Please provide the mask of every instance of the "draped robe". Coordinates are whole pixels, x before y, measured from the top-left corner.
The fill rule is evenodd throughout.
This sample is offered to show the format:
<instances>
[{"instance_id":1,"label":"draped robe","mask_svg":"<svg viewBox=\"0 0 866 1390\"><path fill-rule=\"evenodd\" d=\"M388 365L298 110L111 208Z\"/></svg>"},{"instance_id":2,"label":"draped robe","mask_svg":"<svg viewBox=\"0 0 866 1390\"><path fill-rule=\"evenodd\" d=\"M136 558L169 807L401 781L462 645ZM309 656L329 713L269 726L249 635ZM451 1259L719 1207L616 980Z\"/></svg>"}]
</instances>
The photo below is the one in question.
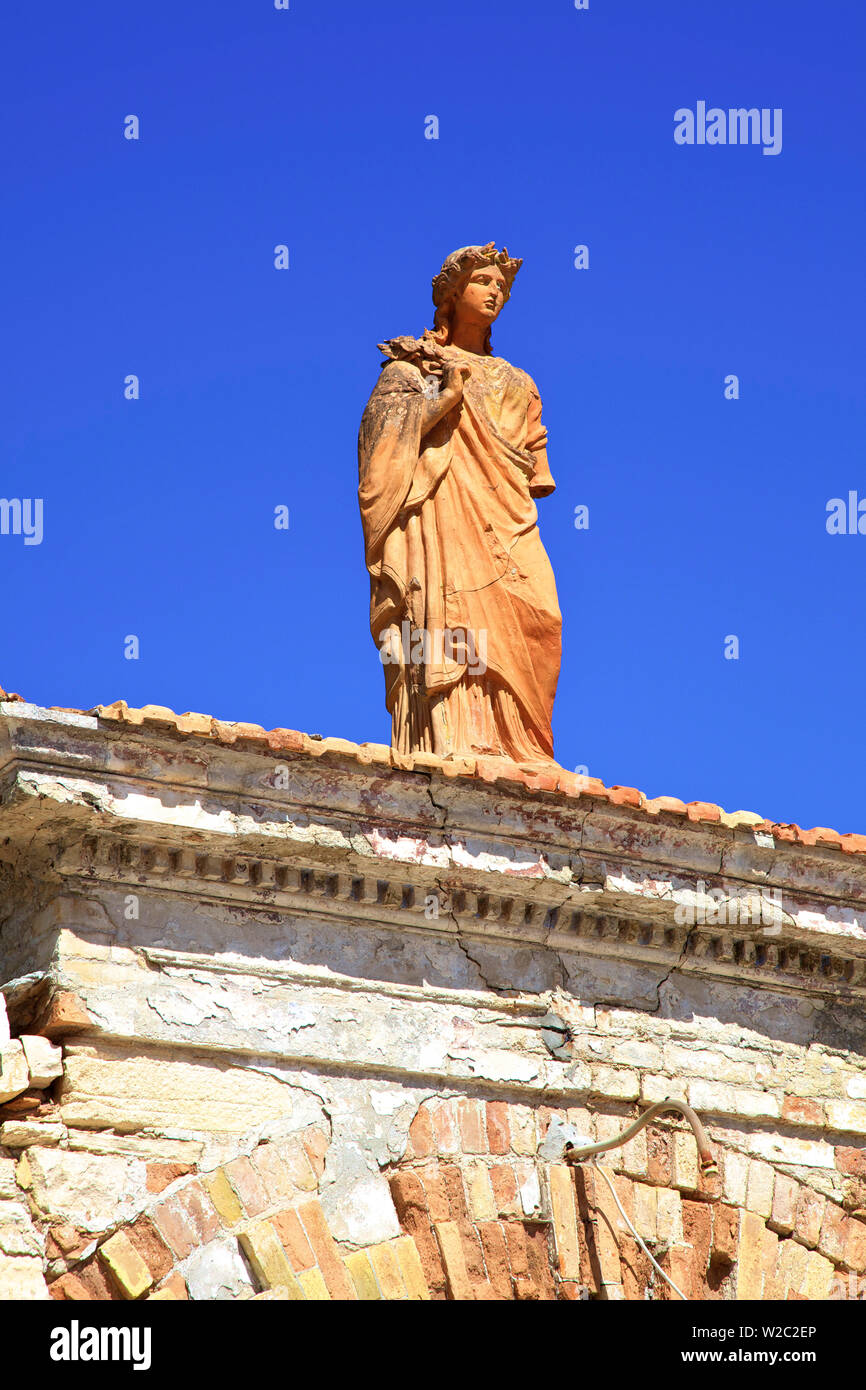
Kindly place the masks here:
<instances>
[{"instance_id":1,"label":"draped robe","mask_svg":"<svg viewBox=\"0 0 866 1390\"><path fill-rule=\"evenodd\" d=\"M363 415L359 436L359 498L371 584L370 628L383 660L394 747L401 752L428 751L443 756L482 753L533 763L553 760L551 717L561 658L561 618L552 568L539 536L535 498L553 492L538 390L530 377L501 358L482 356L450 346L437 349L442 359L472 368L460 402L422 438L424 406L430 381L421 352L386 362ZM406 640L419 630L426 634L427 649Z\"/></svg>"}]
</instances>

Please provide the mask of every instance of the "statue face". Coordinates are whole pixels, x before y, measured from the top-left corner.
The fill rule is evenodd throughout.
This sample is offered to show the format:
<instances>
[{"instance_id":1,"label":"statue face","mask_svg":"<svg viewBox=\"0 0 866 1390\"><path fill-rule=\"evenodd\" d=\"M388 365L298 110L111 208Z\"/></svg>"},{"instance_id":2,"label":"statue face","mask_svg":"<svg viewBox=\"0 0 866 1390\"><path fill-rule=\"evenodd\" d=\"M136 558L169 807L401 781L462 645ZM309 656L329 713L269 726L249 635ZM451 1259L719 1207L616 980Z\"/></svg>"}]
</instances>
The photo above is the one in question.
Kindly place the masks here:
<instances>
[{"instance_id":1,"label":"statue face","mask_svg":"<svg viewBox=\"0 0 866 1390\"><path fill-rule=\"evenodd\" d=\"M496 319L505 301L506 283L503 273L497 266L480 266L472 272L454 306L454 312L457 319L465 323L489 325Z\"/></svg>"}]
</instances>

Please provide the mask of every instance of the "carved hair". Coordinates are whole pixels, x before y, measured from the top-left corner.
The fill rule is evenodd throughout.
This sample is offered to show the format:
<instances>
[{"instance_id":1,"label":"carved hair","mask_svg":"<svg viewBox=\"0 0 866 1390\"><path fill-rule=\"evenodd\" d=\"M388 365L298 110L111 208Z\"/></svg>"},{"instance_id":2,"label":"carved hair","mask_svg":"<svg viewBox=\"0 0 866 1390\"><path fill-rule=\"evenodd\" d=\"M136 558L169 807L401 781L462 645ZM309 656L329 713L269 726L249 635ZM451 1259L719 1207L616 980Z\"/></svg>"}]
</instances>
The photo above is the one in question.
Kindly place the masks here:
<instances>
[{"instance_id":1,"label":"carved hair","mask_svg":"<svg viewBox=\"0 0 866 1390\"><path fill-rule=\"evenodd\" d=\"M495 266L501 270L505 280L503 304L509 299L513 282L522 263L521 259L509 258L507 249L496 250L494 242L482 246L477 245L460 248L447 257L440 271L432 281L433 301L435 308L433 336L442 344L447 343L450 336L453 307L473 272L483 266ZM484 342L484 353L492 353L491 338L491 325L487 331Z\"/></svg>"}]
</instances>

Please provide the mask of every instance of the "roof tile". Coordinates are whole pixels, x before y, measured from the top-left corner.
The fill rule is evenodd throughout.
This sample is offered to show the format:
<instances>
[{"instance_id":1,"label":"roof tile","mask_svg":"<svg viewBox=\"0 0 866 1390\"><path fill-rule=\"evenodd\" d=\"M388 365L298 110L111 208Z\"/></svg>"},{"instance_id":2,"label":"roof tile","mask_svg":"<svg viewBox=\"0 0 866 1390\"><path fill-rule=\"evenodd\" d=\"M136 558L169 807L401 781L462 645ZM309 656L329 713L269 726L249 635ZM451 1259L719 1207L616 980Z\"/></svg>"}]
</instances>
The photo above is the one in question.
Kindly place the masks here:
<instances>
[{"instance_id":1,"label":"roof tile","mask_svg":"<svg viewBox=\"0 0 866 1390\"><path fill-rule=\"evenodd\" d=\"M693 822L720 823L730 830L744 825L760 827L779 841L866 855L866 835L840 833L824 826L805 830L796 825L777 824L761 818L757 813L742 810L730 813L711 803L696 801L687 805L675 797L659 796L649 800L637 789L617 785L607 789L599 779L578 775L561 768L531 770L497 757L440 759L432 754L401 755L382 743L359 744L337 737L322 738L287 729L264 730L261 725L217 720L207 715L188 711L180 716L166 706L150 705L131 709L123 699L85 711L53 707L137 727L171 730L183 737L204 737L228 745L267 747L275 753L305 753L318 757L352 757L361 765L391 766L407 772L436 770L449 779L476 777L486 783L512 789L517 786L533 791L590 798L645 811L651 815L666 813L686 816ZM0 700L8 703L25 702L23 696L0 689Z\"/></svg>"}]
</instances>

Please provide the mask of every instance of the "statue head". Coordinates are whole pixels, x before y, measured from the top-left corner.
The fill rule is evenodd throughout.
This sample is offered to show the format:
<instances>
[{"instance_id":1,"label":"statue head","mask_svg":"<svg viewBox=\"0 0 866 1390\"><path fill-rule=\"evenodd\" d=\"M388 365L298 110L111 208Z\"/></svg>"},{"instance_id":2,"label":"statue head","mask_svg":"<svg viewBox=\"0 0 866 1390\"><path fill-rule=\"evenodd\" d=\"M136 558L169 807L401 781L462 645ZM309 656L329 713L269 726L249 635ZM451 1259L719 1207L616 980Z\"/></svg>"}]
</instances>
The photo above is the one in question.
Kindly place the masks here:
<instances>
[{"instance_id":1,"label":"statue head","mask_svg":"<svg viewBox=\"0 0 866 1390\"><path fill-rule=\"evenodd\" d=\"M442 344L450 342L454 324L460 320L478 327L485 327L484 351L491 353L491 327L510 294L512 285L523 260L509 258L506 248L496 251L494 242L483 246L471 246L460 248L449 255L432 283L435 310L434 334Z\"/></svg>"}]
</instances>

